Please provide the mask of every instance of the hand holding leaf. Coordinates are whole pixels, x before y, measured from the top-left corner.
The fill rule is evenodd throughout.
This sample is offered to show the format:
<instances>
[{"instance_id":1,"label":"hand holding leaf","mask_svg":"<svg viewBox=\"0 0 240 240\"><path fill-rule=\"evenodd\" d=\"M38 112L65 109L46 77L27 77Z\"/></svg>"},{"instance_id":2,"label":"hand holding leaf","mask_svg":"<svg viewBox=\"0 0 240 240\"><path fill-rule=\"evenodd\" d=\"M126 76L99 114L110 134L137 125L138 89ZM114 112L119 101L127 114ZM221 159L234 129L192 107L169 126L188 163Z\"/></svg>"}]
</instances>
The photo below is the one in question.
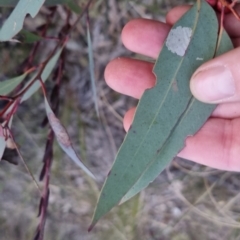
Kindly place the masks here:
<instances>
[{"instance_id":1,"label":"hand holding leaf","mask_svg":"<svg viewBox=\"0 0 240 240\"><path fill-rule=\"evenodd\" d=\"M220 39L220 44L217 50L217 34L218 26L215 14L209 6L203 1L199 2L178 22L173 27L166 41L165 45L155 66L155 72L158 78L158 82L154 88L145 92L139 103L133 124L119 152L109 176L103 188L101 195L91 228L99 218L111 209L114 205L118 203L127 192L131 192L127 199L139 191L155 178L172 158L183 148L186 137L195 133L211 114L215 107L214 105L205 105L189 95L189 80L195 69L204 61L211 59L215 54L216 49L218 54L222 53L232 48L231 42L225 32ZM176 41L179 41L181 46L178 46ZM146 50L146 45L142 44Z\"/></svg>"}]
</instances>

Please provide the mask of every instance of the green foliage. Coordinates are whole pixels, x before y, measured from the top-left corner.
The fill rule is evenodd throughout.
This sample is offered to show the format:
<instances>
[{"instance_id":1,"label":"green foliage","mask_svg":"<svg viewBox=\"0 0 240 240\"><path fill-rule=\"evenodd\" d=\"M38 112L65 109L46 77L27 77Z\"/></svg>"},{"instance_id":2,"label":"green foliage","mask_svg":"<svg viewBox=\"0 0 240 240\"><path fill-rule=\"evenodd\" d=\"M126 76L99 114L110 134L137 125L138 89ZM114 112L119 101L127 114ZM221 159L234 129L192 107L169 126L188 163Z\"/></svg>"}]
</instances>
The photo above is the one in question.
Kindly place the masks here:
<instances>
[{"instance_id":1,"label":"green foliage","mask_svg":"<svg viewBox=\"0 0 240 240\"><path fill-rule=\"evenodd\" d=\"M0 0L0 7L15 7L8 19L5 21L1 29L0 30L0 41L8 41L12 39L17 33L21 31L23 27L23 23L25 18L27 14L30 14L33 19L37 14L44 3L47 6L52 6L58 4L65 4L74 12L78 14L81 12L81 8L72 0L48 0L45 2L45 0L40 0L32 2L27 2L24 0L14 0L6 1ZM30 33L22 30L21 35L25 38L25 42L31 43L39 40L42 38Z\"/></svg>"},{"instance_id":2,"label":"green foliage","mask_svg":"<svg viewBox=\"0 0 240 240\"><path fill-rule=\"evenodd\" d=\"M0 0L0 7L15 7L19 1L20 0ZM63 4L67 2L68 1L70 0L45 0L44 5L49 6L53 6L57 4Z\"/></svg>"},{"instance_id":3,"label":"green foliage","mask_svg":"<svg viewBox=\"0 0 240 240\"><path fill-rule=\"evenodd\" d=\"M30 2L24 0L20 0L9 17L4 23L0 31L0 41L8 41L20 31L21 31L26 14L30 14L32 18L36 16L42 6L44 2L44 0L42 0Z\"/></svg>"},{"instance_id":4,"label":"green foliage","mask_svg":"<svg viewBox=\"0 0 240 240\"><path fill-rule=\"evenodd\" d=\"M62 52L63 48L64 47L61 47L48 62L45 67L41 75L41 78L44 83L47 79L48 79L54 68ZM27 90L23 95L21 99L21 103L22 102L28 99L37 91L38 91L41 86L41 84L37 81L35 81L31 87L27 89ZM28 84L26 84L27 86L32 83L32 81L36 78L36 74L29 80Z\"/></svg>"},{"instance_id":5,"label":"green foliage","mask_svg":"<svg viewBox=\"0 0 240 240\"><path fill-rule=\"evenodd\" d=\"M111 209L121 201L125 201L137 193L155 179L184 146L185 140L187 136L192 135L199 129L208 118L216 106L202 103L192 97L189 87L189 80L196 69L204 62L214 57L217 43L218 29L218 20L212 8L204 1L198 1L172 28L156 63L154 68L154 72L157 77L157 85L152 89L146 90L139 103L137 109L133 123L117 155L116 159L102 190L90 229L95 225L97 221ZM229 38L222 38L224 51L229 50Z\"/></svg>"},{"instance_id":6,"label":"green foliage","mask_svg":"<svg viewBox=\"0 0 240 240\"><path fill-rule=\"evenodd\" d=\"M68 8L77 14L80 14L82 9L75 3L75 0L64 0L64 2Z\"/></svg>"},{"instance_id":7,"label":"green foliage","mask_svg":"<svg viewBox=\"0 0 240 240\"><path fill-rule=\"evenodd\" d=\"M27 75L27 73L25 73L17 77L10 79L0 82L0 95L6 96L7 95L12 91L24 80Z\"/></svg>"},{"instance_id":8,"label":"green foliage","mask_svg":"<svg viewBox=\"0 0 240 240\"><path fill-rule=\"evenodd\" d=\"M173 147L177 145L179 140L183 140L189 135L193 135L202 125L209 117L214 109L217 106L213 104L209 105L203 103L197 100L192 96L190 102L184 113L177 125L171 134L171 136L168 140L164 147L163 147L159 153L159 158L163 159L169 157L165 155L169 152L171 152ZM164 168L164 164L160 165L159 159L156 159L144 172L135 184L122 199L122 203L128 200L143 189L148 186L148 184L154 180ZM224 30L219 47L216 52L215 57L230 50L233 48L232 41ZM173 157L170 156L168 159L170 162ZM189 123L194 123L193 126ZM163 155L161 155L162 152L165 154Z\"/></svg>"},{"instance_id":9,"label":"green foliage","mask_svg":"<svg viewBox=\"0 0 240 240\"><path fill-rule=\"evenodd\" d=\"M21 37L19 40L22 42L27 43L32 43L42 40L42 37L39 36L35 34L23 29L23 31L22 29L20 33L19 33Z\"/></svg>"}]
</instances>

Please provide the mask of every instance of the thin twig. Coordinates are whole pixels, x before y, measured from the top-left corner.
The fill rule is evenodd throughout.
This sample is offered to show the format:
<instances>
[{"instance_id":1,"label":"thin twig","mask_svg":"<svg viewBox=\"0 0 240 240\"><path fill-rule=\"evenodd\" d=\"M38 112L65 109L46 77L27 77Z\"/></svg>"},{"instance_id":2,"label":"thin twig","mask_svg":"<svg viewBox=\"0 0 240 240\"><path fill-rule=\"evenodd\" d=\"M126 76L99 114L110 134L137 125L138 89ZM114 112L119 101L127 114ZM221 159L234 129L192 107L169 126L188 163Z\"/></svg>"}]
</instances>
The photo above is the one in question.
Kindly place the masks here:
<instances>
[{"instance_id":1,"label":"thin twig","mask_svg":"<svg viewBox=\"0 0 240 240\"><path fill-rule=\"evenodd\" d=\"M8 131L10 135L10 136L12 139L15 146L17 152L24 165L25 168L31 177L34 182L37 189L40 195L41 198L41 190L36 180L31 171L27 165L21 154L21 153L16 143L12 133L10 129L8 127Z\"/></svg>"}]
</instances>

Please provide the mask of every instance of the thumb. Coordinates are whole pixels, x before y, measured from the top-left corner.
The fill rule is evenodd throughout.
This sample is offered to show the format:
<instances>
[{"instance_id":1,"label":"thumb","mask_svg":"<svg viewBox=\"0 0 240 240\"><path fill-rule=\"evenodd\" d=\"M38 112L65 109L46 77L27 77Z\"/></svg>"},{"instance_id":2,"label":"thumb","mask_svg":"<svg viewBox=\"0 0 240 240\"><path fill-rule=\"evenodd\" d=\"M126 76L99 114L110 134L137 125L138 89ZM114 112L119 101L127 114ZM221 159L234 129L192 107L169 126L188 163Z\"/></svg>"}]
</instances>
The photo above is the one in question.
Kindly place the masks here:
<instances>
[{"instance_id":1,"label":"thumb","mask_svg":"<svg viewBox=\"0 0 240 240\"><path fill-rule=\"evenodd\" d=\"M239 47L224 54L207 62L199 67L195 72L192 77L190 81L190 88L194 96L201 101L208 103L212 103L235 102L240 101L240 63L239 59L240 53L240 47Z\"/></svg>"}]
</instances>

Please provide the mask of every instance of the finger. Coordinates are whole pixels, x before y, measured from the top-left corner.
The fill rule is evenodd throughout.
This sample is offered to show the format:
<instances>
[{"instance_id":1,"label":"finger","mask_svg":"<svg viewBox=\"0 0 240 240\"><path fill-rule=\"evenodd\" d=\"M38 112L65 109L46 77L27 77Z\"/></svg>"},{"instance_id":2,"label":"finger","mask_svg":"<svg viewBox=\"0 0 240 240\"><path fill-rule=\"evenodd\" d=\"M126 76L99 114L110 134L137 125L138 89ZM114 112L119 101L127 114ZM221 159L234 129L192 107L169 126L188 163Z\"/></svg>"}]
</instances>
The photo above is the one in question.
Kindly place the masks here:
<instances>
[{"instance_id":1,"label":"finger","mask_svg":"<svg viewBox=\"0 0 240 240\"><path fill-rule=\"evenodd\" d=\"M126 132L128 131L131 125L136 111L136 107L132 107L134 108L129 109L126 113L123 120L123 125Z\"/></svg>"},{"instance_id":2,"label":"finger","mask_svg":"<svg viewBox=\"0 0 240 240\"><path fill-rule=\"evenodd\" d=\"M231 38L235 38L240 37L240 30L239 32L240 26L240 21L231 13L224 15L224 27L228 33ZM178 6L174 8L167 14L166 19L166 23L170 25L172 25L182 17L191 7L192 6L186 5L182 6ZM237 4L235 8L235 9L240 15L240 4ZM218 17L220 20L220 14L219 12Z\"/></svg>"},{"instance_id":3,"label":"finger","mask_svg":"<svg viewBox=\"0 0 240 240\"><path fill-rule=\"evenodd\" d=\"M204 126L193 136L187 138L185 148L177 155L180 157L194 161L201 164L220 169L224 170L235 171L240 171L240 164L239 160L240 148L239 149L240 139L239 131L240 125L240 117L233 120L229 120L214 118L208 120Z\"/></svg>"},{"instance_id":4,"label":"finger","mask_svg":"<svg viewBox=\"0 0 240 240\"><path fill-rule=\"evenodd\" d=\"M224 54L205 63L199 67L192 77L190 81L190 87L193 95L201 101L209 103L220 103L235 102L240 101L240 67L239 60L240 48L237 48Z\"/></svg>"},{"instance_id":5,"label":"finger","mask_svg":"<svg viewBox=\"0 0 240 240\"><path fill-rule=\"evenodd\" d=\"M179 6L174 8L167 14L166 19L167 24L156 21L144 19L136 19L131 21L124 26L122 33L122 41L126 48L134 52L148 56L156 59L161 49L170 29L173 24L181 18L183 14L184 14L192 7L188 5L183 6ZM240 21L237 21L235 17L231 14L227 14L225 17L225 27L231 37L240 37L240 31L237 30L240 29ZM239 46L239 39L235 45L235 46Z\"/></svg>"},{"instance_id":6,"label":"finger","mask_svg":"<svg viewBox=\"0 0 240 240\"><path fill-rule=\"evenodd\" d=\"M238 118L231 120L215 118L210 118L198 132L193 136L187 138L185 148L177 156L194 161L201 164L209 166L215 168L226 170L236 171L240 171L240 162L238 161L240 152L239 143L240 145L240 137L239 133L240 123L240 118ZM131 108L126 114L123 122L125 131L128 131L132 123L133 117L137 108Z\"/></svg>"},{"instance_id":7,"label":"finger","mask_svg":"<svg viewBox=\"0 0 240 240\"><path fill-rule=\"evenodd\" d=\"M148 62L137 60L125 58L118 58L109 63L106 68L105 73L105 78L108 85L114 90L123 94L131 96L135 98L139 99L146 89L153 87L155 84L155 77L152 72L153 64ZM216 109L211 116L226 118L230 119L240 117L240 102L238 103L229 103L219 104Z\"/></svg>"},{"instance_id":8,"label":"finger","mask_svg":"<svg viewBox=\"0 0 240 240\"><path fill-rule=\"evenodd\" d=\"M105 79L107 83L111 88L120 93L139 99L142 95L145 90L154 86L156 80L154 75L152 72L153 64L148 62L143 61L134 59L122 58L117 58L108 64L105 70Z\"/></svg>"},{"instance_id":9,"label":"finger","mask_svg":"<svg viewBox=\"0 0 240 240\"><path fill-rule=\"evenodd\" d=\"M122 41L126 48L127 48L131 51L148 56L148 57L157 58L157 57L170 29L170 26L164 23L157 21L150 20L144 19L136 19L131 21L126 24L122 31Z\"/></svg>"},{"instance_id":10,"label":"finger","mask_svg":"<svg viewBox=\"0 0 240 240\"><path fill-rule=\"evenodd\" d=\"M212 114L212 117L217 118L222 118L230 120L236 118L240 118L240 103L235 104L231 103L227 103L229 104L219 104ZM133 121L134 115L135 115L136 107L129 109L126 113L123 120L123 124L125 131L128 131Z\"/></svg>"},{"instance_id":11,"label":"finger","mask_svg":"<svg viewBox=\"0 0 240 240\"><path fill-rule=\"evenodd\" d=\"M212 115L212 117L219 118L231 119L238 118L240 117L240 102L236 103L227 103L219 104L213 112Z\"/></svg>"},{"instance_id":12,"label":"finger","mask_svg":"<svg viewBox=\"0 0 240 240\"><path fill-rule=\"evenodd\" d=\"M173 25L191 8L191 6L189 5L182 5L184 6L179 6L175 7L169 11L167 15L166 16L166 23L172 26Z\"/></svg>"}]
</instances>

